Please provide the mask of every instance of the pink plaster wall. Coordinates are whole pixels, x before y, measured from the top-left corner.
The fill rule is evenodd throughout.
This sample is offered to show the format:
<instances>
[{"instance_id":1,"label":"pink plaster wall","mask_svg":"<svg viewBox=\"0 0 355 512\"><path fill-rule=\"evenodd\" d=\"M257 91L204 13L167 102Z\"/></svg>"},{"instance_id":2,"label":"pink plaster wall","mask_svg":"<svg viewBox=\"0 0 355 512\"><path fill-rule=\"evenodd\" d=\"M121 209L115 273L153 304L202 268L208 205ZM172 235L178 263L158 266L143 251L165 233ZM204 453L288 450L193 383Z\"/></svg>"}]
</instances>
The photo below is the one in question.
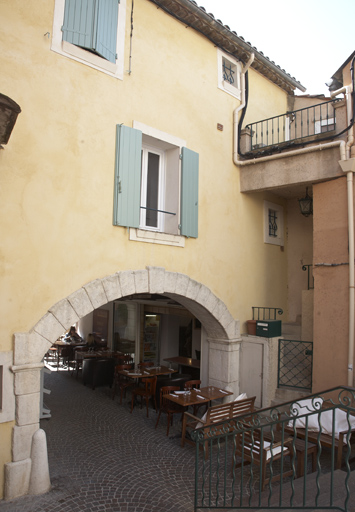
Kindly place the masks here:
<instances>
[{"instance_id":1,"label":"pink plaster wall","mask_svg":"<svg viewBox=\"0 0 355 512\"><path fill-rule=\"evenodd\" d=\"M348 344L348 294L348 277L349 273L348 258L347 195L346 176L335 180L313 186L313 205L314 209L313 222L313 258L315 283L314 296L314 355L313 378L313 391L317 392L334 386L347 385Z\"/></svg>"}]
</instances>

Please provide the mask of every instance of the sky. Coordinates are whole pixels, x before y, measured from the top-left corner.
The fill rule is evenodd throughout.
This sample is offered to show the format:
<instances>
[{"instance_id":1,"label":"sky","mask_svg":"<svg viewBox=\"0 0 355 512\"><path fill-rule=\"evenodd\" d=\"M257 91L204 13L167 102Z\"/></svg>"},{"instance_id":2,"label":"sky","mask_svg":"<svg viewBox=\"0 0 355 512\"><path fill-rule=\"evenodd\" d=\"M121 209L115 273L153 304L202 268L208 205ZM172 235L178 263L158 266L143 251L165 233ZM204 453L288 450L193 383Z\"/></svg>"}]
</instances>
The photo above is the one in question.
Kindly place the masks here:
<instances>
[{"instance_id":1,"label":"sky","mask_svg":"<svg viewBox=\"0 0 355 512\"><path fill-rule=\"evenodd\" d=\"M330 94L325 84L355 50L355 0L343 0L339 2L327 0L296 0L292 2L287 0L196 0L197 5L204 7L225 25L263 53L303 85L308 90L304 93L297 88L294 94Z\"/></svg>"}]
</instances>

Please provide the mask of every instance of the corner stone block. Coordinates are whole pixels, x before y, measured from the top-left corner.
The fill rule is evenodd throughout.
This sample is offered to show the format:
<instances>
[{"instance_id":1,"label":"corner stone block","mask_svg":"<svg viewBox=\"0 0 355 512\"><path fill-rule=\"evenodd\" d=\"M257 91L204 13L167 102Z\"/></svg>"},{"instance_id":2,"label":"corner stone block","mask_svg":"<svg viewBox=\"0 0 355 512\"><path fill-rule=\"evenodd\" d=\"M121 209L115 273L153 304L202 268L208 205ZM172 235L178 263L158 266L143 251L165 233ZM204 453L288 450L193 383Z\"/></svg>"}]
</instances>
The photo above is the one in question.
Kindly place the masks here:
<instances>
[{"instance_id":1,"label":"corner stone block","mask_svg":"<svg viewBox=\"0 0 355 512\"><path fill-rule=\"evenodd\" d=\"M20 395L36 393L40 392L40 368L35 369L24 371L20 371L15 373L14 378L14 384L15 396Z\"/></svg>"},{"instance_id":2,"label":"corner stone block","mask_svg":"<svg viewBox=\"0 0 355 512\"><path fill-rule=\"evenodd\" d=\"M42 360L44 355L52 345L56 338L50 341L44 338L39 334L35 332L31 332L30 334L24 333L16 333L14 337L14 365L17 366L34 363L38 363Z\"/></svg>"},{"instance_id":3,"label":"corner stone block","mask_svg":"<svg viewBox=\"0 0 355 512\"><path fill-rule=\"evenodd\" d=\"M159 294L160 293L164 293L165 291L165 269L162 267L152 267L148 266L147 269L149 273L149 292L153 294L155 293Z\"/></svg>"},{"instance_id":4,"label":"corner stone block","mask_svg":"<svg viewBox=\"0 0 355 512\"><path fill-rule=\"evenodd\" d=\"M16 424L19 426L29 425L38 422L40 411L39 412L40 404L40 393L31 393L33 394L21 395L16 397Z\"/></svg>"},{"instance_id":5,"label":"corner stone block","mask_svg":"<svg viewBox=\"0 0 355 512\"><path fill-rule=\"evenodd\" d=\"M148 271L146 270L137 270L139 271L134 271L135 287L136 293L145 293L148 291L149 287L149 280Z\"/></svg>"},{"instance_id":6,"label":"corner stone block","mask_svg":"<svg viewBox=\"0 0 355 512\"><path fill-rule=\"evenodd\" d=\"M72 306L68 300L64 299L53 306L48 311L53 314L55 318L59 321L65 330L66 330L72 325L78 321L78 317Z\"/></svg>"},{"instance_id":7,"label":"corner stone block","mask_svg":"<svg viewBox=\"0 0 355 512\"><path fill-rule=\"evenodd\" d=\"M135 285L134 272L132 271L123 271L118 274L120 284L122 293L122 297L124 297L135 294Z\"/></svg>"},{"instance_id":8,"label":"corner stone block","mask_svg":"<svg viewBox=\"0 0 355 512\"><path fill-rule=\"evenodd\" d=\"M14 426L13 430L12 443L12 453L13 461L15 462L23 460L29 458L31 453L32 437L35 432L39 429L39 422L31 425L19 426Z\"/></svg>"},{"instance_id":9,"label":"corner stone block","mask_svg":"<svg viewBox=\"0 0 355 512\"><path fill-rule=\"evenodd\" d=\"M102 279L102 284L108 301L110 302L117 299L121 298L122 294L118 276L118 274L117 273Z\"/></svg>"},{"instance_id":10,"label":"corner stone block","mask_svg":"<svg viewBox=\"0 0 355 512\"><path fill-rule=\"evenodd\" d=\"M101 280L98 279L91 282L84 286L84 290L85 289L94 308L95 309L99 308L108 302Z\"/></svg>"},{"instance_id":11,"label":"corner stone block","mask_svg":"<svg viewBox=\"0 0 355 512\"><path fill-rule=\"evenodd\" d=\"M48 340L53 343L63 332L63 325L55 318L53 314L48 312L48 313L44 315L38 323L34 326L33 330Z\"/></svg>"},{"instance_id":12,"label":"corner stone block","mask_svg":"<svg viewBox=\"0 0 355 512\"><path fill-rule=\"evenodd\" d=\"M79 318L83 317L92 312L94 308L89 298L87 293L83 287L69 296L68 300L72 306Z\"/></svg>"},{"instance_id":13,"label":"corner stone block","mask_svg":"<svg viewBox=\"0 0 355 512\"><path fill-rule=\"evenodd\" d=\"M5 500L10 500L20 496L26 495L28 493L31 469L31 459L29 458L24 460L5 464L5 483L4 494Z\"/></svg>"}]
</instances>

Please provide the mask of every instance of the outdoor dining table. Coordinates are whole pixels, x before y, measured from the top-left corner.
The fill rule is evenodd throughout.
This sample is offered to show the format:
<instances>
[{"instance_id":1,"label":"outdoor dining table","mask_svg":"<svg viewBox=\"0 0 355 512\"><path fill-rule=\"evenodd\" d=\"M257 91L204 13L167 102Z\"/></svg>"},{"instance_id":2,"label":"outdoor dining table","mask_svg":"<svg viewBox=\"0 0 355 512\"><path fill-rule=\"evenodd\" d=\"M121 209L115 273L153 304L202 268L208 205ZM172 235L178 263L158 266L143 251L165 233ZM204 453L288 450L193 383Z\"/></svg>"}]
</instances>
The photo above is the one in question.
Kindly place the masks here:
<instances>
[{"instance_id":1,"label":"outdoor dining table","mask_svg":"<svg viewBox=\"0 0 355 512\"><path fill-rule=\"evenodd\" d=\"M185 407L211 402L213 400L219 399L233 394L233 392L222 389L218 387L212 386L208 386L200 389L192 389L191 392L181 391L176 391L166 395L165 397L171 401Z\"/></svg>"},{"instance_id":2,"label":"outdoor dining table","mask_svg":"<svg viewBox=\"0 0 355 512\"><path fill-rule=\"evenodd\" d=\"M146 367L141 370L132 369L128 370L122 370L118 371L118 375L119 374L130 377L136 379L140 378L144 378L161 375L170 375L177 372L173 369L165 366L159 366L157 367Z\"/></svg>"}]
</instances>

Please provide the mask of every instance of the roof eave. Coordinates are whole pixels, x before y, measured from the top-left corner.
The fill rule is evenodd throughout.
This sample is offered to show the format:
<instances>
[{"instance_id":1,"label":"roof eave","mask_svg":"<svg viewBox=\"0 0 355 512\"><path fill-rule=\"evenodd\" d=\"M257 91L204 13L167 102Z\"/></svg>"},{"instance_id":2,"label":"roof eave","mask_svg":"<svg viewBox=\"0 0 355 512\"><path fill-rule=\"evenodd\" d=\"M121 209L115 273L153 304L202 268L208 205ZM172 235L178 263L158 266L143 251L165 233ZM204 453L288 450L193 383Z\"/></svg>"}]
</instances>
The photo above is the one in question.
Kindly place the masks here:
<instances>
[{"instance_id":1,"label":"roof eave","mask_svg":"<svg viewBox=\"0 0 355 512\"><path fill-rule=\"evenodd\" d=\"M288 93L293 94L295 89L305 92L306 88L288 73L266 57L259 51L230 29L200 7L193 0L149 0L159 7L183 23L207 37L214 44L243 62L247 62L251 53L255 53L255 58L252 67L268 79L284 90Z\"/></svg>"}]
</instances>

